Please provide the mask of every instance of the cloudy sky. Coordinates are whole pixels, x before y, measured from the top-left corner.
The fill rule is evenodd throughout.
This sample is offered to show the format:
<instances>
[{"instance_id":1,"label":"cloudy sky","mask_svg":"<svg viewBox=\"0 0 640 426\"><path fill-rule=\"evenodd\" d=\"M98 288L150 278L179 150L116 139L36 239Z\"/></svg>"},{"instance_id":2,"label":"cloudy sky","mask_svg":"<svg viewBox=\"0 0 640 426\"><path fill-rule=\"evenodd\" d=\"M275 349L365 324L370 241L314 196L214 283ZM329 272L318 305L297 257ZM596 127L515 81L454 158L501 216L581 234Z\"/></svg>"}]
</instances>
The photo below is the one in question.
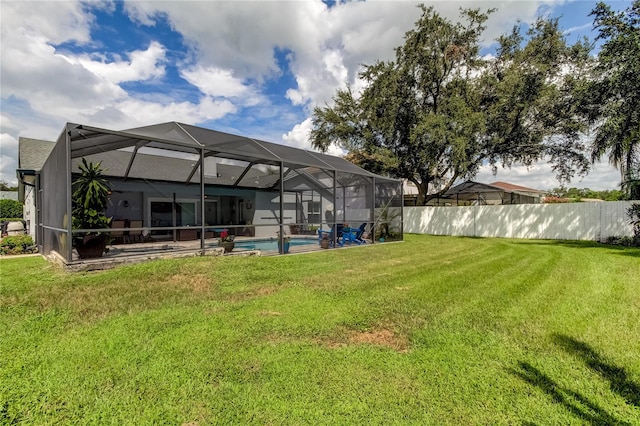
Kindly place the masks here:
<instances>
[{"instance_id":1,"label":"cloudy sky","mask_svg":"<svg viewBox=\"0 0 640 426\"><path fill-rule=\"evenodd\" d=\"M15 184L18 136L56 140L66 121L119 130L172 120L298 147L310 149L308 138L313 107L330 103L335 90L348 84L361 88L357 76L361 65L393 58L393 48L402 44L404 33L412 28L420 13L416 2L396 1L323 2L319 0L297 1L128 1L124 2L100 1L0 1L1 68L0 179ZM561 0L527 1L505 0L468 2L450 1L429 2L442 14L456 20L460 7L498 8L489 21L482 54L491 54L496 36L506 32L518 21L531 22L538 16L557 16L570 41L582 36L595 37L589 15L596 2ZM548 165L541 163L531 168L500 169L496 177L484 169L476 179L485 182L501 180L545 190L559 186ZM574 179L570 186L611 189L619 185L619 174L606 163L598 164L587 177ZM631 2L613 1L613 9L625 9Z\"/></svg>"}]
</instances>

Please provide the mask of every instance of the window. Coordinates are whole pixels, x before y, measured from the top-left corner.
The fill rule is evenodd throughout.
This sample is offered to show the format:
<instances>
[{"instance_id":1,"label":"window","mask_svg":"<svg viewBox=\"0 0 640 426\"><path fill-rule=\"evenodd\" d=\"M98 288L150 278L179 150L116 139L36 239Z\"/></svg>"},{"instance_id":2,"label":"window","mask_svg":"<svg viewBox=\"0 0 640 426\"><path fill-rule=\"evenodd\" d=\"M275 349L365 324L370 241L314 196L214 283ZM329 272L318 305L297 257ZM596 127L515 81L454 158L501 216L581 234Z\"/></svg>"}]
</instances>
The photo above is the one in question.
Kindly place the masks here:
<instances>
[{"instance_id":1,"label":"window","mask_svg":"<svg viewBox=\"0 0 640 426\"><path fill-rule=\"evenodd\" d=\"M321 201L308 201L307 208L307 214L308 222L314 224L321 222Z\"/></svg>"}]
</instances>

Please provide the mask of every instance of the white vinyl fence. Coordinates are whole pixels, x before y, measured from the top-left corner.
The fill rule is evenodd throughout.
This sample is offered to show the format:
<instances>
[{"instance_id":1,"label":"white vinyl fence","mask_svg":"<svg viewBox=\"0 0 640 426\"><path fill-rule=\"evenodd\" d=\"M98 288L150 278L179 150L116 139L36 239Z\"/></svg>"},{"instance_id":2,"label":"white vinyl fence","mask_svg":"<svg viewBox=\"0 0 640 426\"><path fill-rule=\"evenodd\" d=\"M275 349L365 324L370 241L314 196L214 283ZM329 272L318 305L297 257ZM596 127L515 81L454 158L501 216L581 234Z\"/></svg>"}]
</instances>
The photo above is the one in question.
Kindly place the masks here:
<instances>
[{"instance_id":1,"label":"white vinyl fence","mask_svg":"<svg viewBox=\"0 0 640 426\"><path fill-rule=\"evenodd\" d=\"M619 201L615 202L593 202L558 204L531 204L488 206L450 207L404 207L404 232L420 234L536 239L587 240L603 241L612 236L632 236L632 230L626 211L631 204L639 201Z\"/></svg>"}]
</instances>

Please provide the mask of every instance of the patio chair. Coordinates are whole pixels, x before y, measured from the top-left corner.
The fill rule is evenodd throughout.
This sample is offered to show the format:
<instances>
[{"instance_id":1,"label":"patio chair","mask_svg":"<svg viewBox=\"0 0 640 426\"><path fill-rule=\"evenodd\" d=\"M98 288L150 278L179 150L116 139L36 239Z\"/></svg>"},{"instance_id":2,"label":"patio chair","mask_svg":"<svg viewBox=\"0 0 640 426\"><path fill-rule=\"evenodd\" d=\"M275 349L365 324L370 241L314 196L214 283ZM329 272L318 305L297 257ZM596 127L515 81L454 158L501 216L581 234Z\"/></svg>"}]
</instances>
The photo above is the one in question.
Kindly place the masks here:
<instances>
[{"instance_id":1,"label":"patio chair","mask_svg":"<svg viewBox=\"0 0 640 426\"><path fill-rule=\"evenodd\" d=\"M359 228L344 227L342 231L342 240L343 244L349 243L350 244L361 244L362 242L356 239L356 237L359 231Z\"/></svg>"},{"instance_id":2,"label":"patio chair","mask_svg":"<svg viewBox=\"0 0 640 426\"><path fill-rule=\"evenodd\" d=\"M111 224L111 228L116 229L110 232L110 235L112 239L112 244L113 242L120 243L125 243L125 240L128 240L128 235L120 228L125 228L125 220L112 220Z\"/></svg>"},{"instance_id":3,"label":"patio chair","mask_svg":"<svg viewBox=\"0 0 640 426\"><path fill-rule=\"evenodd\" d=\"M144 241L143 233L143 229L140 229L136 230L130 230L129 233L129 237L132 241L136 242L140 242ZM142 228L143 225L143 221L141 220L133 220L131 221L130 222L130 228Z\"/></svg>"},{"instance_id":4,"label":"patio chair","mask_svg":"<svg viewBox=\"0 0 640 426\"><path fill-rule=\"evenodd\" d=\"M338 241L342 241L343 244L344 242L344 233L343 235L344 228L344 224L339 223L335 225L337 232L337 239Z\"/></svg>"},{"instance_id":5,"label":"patio chair","mask_svg":"<svg viewBox=\"0 0 640 426\"><path fill-rule=\"evenodd\" d=\"M362 237L364 236L367 223L362 223L359 228L358 228L354 238L356 242L362 243L366 243L366 239Z\"/></svg>"},{"instance_id":6,"label":"patio chair","mask_svg":"<svg viewBox=\"0 0 640 426\"><path fill-rule=\"evenodd\" d=\"M327 230L317 229L318 235L318 243L322 246L321 242L323 239L325 235L329 237L328 238L330 242L330 246L333 247L333 240L334 228L332 227L331 229ZM340 225L336 240L338 246L343 247L344 243L342 239L342 225Z\"/></svg>"}]
</instances>

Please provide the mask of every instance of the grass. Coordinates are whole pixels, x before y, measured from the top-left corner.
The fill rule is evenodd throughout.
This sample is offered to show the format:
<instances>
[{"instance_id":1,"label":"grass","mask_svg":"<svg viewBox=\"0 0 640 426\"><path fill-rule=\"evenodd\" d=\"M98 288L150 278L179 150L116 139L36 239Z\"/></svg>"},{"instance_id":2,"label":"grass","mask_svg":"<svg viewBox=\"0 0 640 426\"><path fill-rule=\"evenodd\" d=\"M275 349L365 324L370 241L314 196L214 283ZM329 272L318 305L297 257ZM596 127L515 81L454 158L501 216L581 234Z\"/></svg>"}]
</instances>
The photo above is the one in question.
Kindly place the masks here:
<instances>
[{"instance_id":1,"label":"grass","mask_svg":"<svg viewBox=\"0 0 640 426\"><path fill-rule=\"evenodd\" d=\"M0 262L0 422L34 424L365 424L640 424L640 249L617 249L590 243L457 238L407 235L405 242L295 256L252 258L196 258L156 261L98 273L66 274L39 258L5 259Z\"/></svg>"}]
</instances>

